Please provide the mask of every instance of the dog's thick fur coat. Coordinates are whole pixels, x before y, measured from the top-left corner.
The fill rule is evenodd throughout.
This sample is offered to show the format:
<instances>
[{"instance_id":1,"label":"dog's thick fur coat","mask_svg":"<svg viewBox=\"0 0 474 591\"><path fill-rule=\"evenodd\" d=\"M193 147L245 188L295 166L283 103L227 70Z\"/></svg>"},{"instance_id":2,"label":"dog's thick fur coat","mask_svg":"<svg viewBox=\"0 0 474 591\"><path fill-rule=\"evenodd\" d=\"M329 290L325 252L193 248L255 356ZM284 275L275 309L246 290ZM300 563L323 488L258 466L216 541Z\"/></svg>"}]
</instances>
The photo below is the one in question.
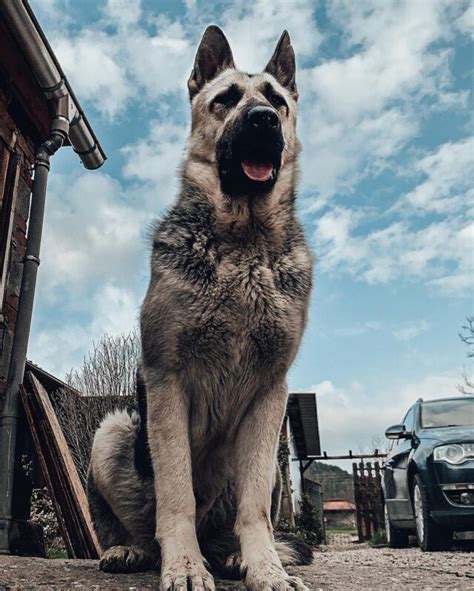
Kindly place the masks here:
<instances>
[{"instance_id":1,"label":"dog's thick fur coat","mask_svg":"<svg viewBox=\"0 0 474 591\"><path fill-rule=\"evenodd\" d=\"M192 124L178 202L154 229L150 285L141 310L142 361L143 382L138 381L139 414L116 413L106 418L95 436L87 489L93 522L104 552L101 565L108 572L161 567L161 589L214 590L210 569L223 576L243 572L247 588L255 590L307 589L299 578L287 575L282 565L310 562L311 549L291 537L274 536L273 528L278 516L280 492L277 449L287 402L286 374L298 350L304 329L311 286L312 259L295 214L295 183L297 166L295 57L286 31L263 74L249 75L235 69L230 47L218 27L209 27L203 36L188 86L192 105Z\"/></svg>"}]
</instances>

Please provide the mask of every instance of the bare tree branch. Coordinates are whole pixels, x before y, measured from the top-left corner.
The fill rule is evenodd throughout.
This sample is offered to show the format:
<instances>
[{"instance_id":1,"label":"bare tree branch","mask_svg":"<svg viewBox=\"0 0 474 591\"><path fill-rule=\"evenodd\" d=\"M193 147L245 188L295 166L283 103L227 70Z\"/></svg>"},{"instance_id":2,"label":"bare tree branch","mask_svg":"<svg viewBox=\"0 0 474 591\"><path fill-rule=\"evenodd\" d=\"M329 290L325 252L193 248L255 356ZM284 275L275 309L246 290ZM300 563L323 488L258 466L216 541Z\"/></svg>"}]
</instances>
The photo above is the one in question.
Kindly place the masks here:
<instances>
[{"instance_id":1,"label":"bare tree branch","mask_svg":"<svg viewBox=\"0 0 474 591\"><path fill-rule=\"evenodd\" d=\"M80 370L73 370L66 376L66 380L79 394L67 389L62 389L55 393L53 404L63 430L81 479L85 482L90 458L90 452L94 435L100 423L107 414L117 409L131 409L136 407L135 392L137 367L140 354L140 343L138 335L135 331L127 335L112 336L104 335L99 342L93 344L92 350L84 360Z\"/></svg>"},{"instance_id":2,"label":"bare tree branch","mask_svg":"<svg viewBox=\"0 0 474 591\"><path fill-rule=\"evenodd\" d=\"M462 332L459 333L459 337L463 343L467 346L467 353L466 355L468 359L474 359L474 316L468 316L466 319L466 324L462 326ZM474 381L468 374L464 366L463 373L463 384L458 385L457 388L462 394L469 395L474 395Z\"/></svg>"}]
</instances>

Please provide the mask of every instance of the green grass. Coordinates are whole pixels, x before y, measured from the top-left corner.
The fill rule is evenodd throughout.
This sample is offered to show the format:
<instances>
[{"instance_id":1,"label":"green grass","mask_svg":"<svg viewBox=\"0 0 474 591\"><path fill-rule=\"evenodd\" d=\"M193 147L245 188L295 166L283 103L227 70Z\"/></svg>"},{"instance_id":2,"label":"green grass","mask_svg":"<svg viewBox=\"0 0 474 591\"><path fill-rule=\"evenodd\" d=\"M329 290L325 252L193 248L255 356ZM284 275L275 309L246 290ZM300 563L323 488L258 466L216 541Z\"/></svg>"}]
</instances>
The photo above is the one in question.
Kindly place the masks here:
<instances>
[{"instance_id":1,"label":"green grass","mask_svg":"<svg viewBox=\"0 0 474 591\"><path fill-rule=\"evenodd\" d=\"M51 551L47 553L47 558L51 559L55 559L68 558L68 556L67 552L63 551Z\"/></svg>"}]
</instances>

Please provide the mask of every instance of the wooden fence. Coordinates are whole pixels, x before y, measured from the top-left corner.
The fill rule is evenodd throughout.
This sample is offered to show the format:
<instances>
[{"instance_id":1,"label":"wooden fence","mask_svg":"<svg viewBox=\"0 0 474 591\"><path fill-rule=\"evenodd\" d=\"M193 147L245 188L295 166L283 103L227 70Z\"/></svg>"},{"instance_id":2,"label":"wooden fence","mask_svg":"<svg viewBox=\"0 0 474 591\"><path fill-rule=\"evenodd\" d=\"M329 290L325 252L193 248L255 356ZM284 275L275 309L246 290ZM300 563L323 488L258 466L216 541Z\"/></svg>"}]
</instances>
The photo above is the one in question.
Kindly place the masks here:
<instances>
[{"instance_id":1,"label":"wooden fence","mask_svg":"<svg viewBox=\"0 0 474 591\"><path fill-rule=\"evenodd\" d=\"M381 468L378 461L365 463L362 461L358 463L353 462L354 490L355 498L358 536L360 541L370 540L376 531L384 529L383 507L381 491Z\"/></svg>"}]
</instances>

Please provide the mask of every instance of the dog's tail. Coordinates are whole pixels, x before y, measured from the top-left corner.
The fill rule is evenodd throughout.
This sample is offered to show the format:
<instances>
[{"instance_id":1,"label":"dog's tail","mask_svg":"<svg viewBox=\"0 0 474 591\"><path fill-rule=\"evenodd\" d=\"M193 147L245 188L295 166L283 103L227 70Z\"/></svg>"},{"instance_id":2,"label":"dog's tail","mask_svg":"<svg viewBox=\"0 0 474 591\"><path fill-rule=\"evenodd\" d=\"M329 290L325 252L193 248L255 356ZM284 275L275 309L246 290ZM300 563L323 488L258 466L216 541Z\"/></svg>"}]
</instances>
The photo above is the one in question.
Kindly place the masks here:
<instances>
[{"instance_id":1,"label":"dog's tail","mask_svg":"<svg viewBox=\"0 0 474 591\"><path fill-rule=\"evenodd\" d=\"M292 534L283 532L275 532L275 547L283 566L308 565L312 563L313 559L313 550L309 545Z\"/></svg>"}]
</instances>

